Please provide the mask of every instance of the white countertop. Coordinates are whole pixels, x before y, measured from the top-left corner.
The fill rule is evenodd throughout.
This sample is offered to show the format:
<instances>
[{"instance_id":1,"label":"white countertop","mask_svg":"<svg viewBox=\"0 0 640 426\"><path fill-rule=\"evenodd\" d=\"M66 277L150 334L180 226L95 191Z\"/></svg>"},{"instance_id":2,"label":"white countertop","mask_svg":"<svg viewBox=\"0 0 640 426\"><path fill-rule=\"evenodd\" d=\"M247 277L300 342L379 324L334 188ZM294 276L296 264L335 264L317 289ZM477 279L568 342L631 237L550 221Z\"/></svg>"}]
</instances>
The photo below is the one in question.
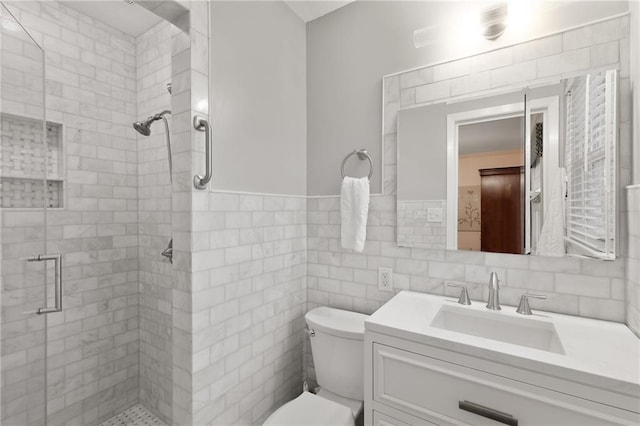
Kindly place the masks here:
<instances>
[{"instance_id":1,"label":"white countertop","mask_svg":"<svg viewBox=\"0 0 640 426\"><path fill-rule=\"evenodd\" d=\"M559 354L442 329L430 325L441 306L446 305L507 317L524 318L515 312L515 307L503 305L501 311L490 311L485 308L486 302L473 301L471 306L458 305L455 298L406 291L402 291L369 317L365 323L364 329L465 354L515 367L538 371L543 374L602 388L628 395L634 398L640 398L640 340L624 324L534 310L534 315L523 317L553 323L566 353Z\"/></svg>"}]
</instances>

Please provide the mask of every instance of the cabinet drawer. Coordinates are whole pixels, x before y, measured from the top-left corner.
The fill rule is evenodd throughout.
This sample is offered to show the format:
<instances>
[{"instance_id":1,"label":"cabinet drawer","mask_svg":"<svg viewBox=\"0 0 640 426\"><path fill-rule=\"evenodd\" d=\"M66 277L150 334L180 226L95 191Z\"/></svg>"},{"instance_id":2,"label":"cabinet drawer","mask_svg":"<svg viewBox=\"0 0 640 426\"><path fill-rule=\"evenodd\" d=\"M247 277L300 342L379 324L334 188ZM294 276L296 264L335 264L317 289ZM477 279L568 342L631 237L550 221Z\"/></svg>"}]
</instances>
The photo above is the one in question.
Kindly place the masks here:
<instances>
[{"instance_id":1,"label":"cabinet drawer","mask_svg":"<svg viewBox=\"0 0 640 426\"><path fill-rule=\"evenodd\" d=\"M461 409L460 405L472 411L477 411L475 404L503 414L502 420L509 419L506 415L511 415L513 422L520 426L533 425L577 425L636 424L638 420L637 414L552 391L451 363L374 343L373 348L373 400L435 423L444 422L494 425L500 423L481 415ZM460 403L465 401L473 404L468 406Z\"/></svg>"},{"instance_id":2,"label":"cabinet drawer","mask_svg":"<svg viewBox=\"0 0 640 426\"><path fill-rule=\"evenodd\" d=\"M373 411L373 426L411 426L410 424L389 416L376 411Z\"/></svg>"},{"instance_id":3,"label":"cabinet drawer","mask_svg":"<svg viewBox=\"0 0 640 426\"><path fill-rule=\"evenodd\" d=\"M372 422L365 421L365 425L378 426L459 426L455 425L439 423L433 423L417 417L409 415L405 412L394 409L390 407L379 404L375 404L378 406L373 408L371 415Z\"/></svg>"}]
</instances>

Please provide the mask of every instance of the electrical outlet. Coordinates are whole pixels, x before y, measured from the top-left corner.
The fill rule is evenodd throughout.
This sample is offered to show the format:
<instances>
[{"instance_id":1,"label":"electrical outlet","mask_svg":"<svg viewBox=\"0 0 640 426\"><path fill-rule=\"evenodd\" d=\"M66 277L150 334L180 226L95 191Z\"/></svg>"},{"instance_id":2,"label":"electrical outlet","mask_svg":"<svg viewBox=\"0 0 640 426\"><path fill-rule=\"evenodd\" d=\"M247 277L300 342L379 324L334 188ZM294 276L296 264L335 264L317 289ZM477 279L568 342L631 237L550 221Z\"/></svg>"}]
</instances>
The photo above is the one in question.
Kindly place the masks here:
<instances>
[{"instance_id":1,"label":"electrical outlet","mask_svg":"<svg viewBox=\"0 0 640 426\"><path fill-rule=\"evenodd\" d=\"M390 292L393 291L393 272L392 268L382 267L378 267L378 290Z\"/></svg>"}]
</instances>

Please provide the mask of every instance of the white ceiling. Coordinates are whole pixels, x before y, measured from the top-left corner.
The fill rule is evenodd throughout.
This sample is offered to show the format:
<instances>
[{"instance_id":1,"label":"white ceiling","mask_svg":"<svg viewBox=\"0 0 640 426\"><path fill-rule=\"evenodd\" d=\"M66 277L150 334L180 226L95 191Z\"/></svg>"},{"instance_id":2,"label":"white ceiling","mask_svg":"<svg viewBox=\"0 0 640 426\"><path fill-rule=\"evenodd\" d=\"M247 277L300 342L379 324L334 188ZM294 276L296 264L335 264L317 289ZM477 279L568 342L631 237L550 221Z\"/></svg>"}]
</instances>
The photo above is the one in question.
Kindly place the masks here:
<instances>
[{"instance_id":1,"label":"white ceiling","mask_svg":"<svg viewBox=\"0 0 640 426\"><path fill-rule=\"evenodd\" d=\"M67 0L59 2L68 7L133 36L137 36L143 33L163 19L136 3L130 4L122 0ZM298 17L306 23L325 15L356 0L289 0L284 2Z\"/></svg>"},{"instance_id":2,"label":"white ceiling","mask_svg":"<svg viewBox=\"0 0 640 426\"><path fill-rule=\"evenodd\" d=\"M109 1L101 0L83 0L81 1L60 1L64 6L68 7L115 28L132 36L137 36L143 33L163 19L137 4L129 4L122 0L113 0Z\"/></svg>"},{"instance_id":3,"label":"white ceiling","mask_svg":"<svg viewBox=\"0 0 640 426\"><path fill-rule=\"evenodd\" d=\"M464 155L488 152L495 152L522 149L524 132L523 125L524 127L523 117L515 117L511 118L466 125L459 127L459 154Z\"/></svg>"},{"instance_id":4,"label":"white ceiling","mask_svg":"<svg viewBox=\"0 0 640 426\"><path fill-rule=\"evenodd\" d=\"M325 15L347 5L356 0L344 0L340 1L330 0L290 0L288 1L284 1L293 11L297 15L306 23Z\"/></svg>"}]
</instances>

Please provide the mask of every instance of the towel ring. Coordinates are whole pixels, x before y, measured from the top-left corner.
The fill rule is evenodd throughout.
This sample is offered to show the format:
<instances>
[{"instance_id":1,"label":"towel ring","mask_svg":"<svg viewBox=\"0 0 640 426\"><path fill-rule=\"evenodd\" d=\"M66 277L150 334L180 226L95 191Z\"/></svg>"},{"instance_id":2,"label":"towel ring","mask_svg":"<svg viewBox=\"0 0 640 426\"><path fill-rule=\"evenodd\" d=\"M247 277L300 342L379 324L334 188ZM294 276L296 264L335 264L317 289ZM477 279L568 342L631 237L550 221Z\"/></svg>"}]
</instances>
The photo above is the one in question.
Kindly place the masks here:
<instances>
[{"instance_id":1,"label":"towel ring","mask_svg":"<svg viewBox=\"0 0 640 426\"><path fill-rule=\"evenodd\" d=\"M368 179L371 180L374 170L373 162L371 157L368 153L366 149L361 149L359 150L355 150L347 155L342 162L341 167L341 174L343 179L345 177L345 173L344 169L347 161L352 155L357 155L360 160L368 159L370 167L370 171L368 175Z\"/></svg>"}]
</instances>

